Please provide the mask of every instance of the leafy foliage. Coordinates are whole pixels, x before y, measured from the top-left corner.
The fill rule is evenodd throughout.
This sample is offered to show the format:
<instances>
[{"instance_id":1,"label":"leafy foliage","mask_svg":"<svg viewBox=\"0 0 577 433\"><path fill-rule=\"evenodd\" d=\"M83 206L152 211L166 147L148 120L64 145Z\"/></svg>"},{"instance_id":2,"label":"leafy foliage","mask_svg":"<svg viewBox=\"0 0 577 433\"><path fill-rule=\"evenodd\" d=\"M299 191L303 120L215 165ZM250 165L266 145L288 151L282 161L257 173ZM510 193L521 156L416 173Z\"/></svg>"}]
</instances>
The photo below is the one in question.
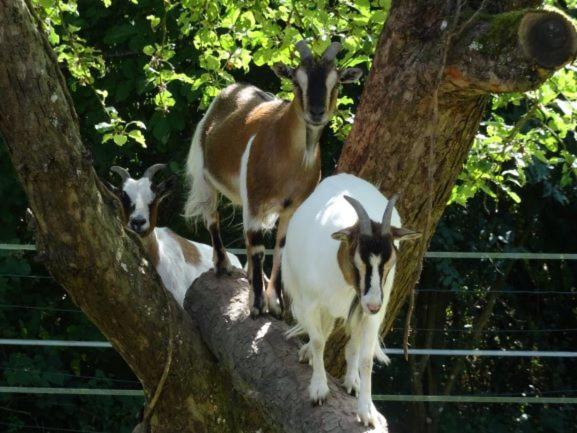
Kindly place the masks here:
<instances>
[{"instance_id":1,"label":"leafy foliage","mask_svg":"<svg viewBox=\"0 0 577 433\"><path fill-rule=\"evenodd\" d=\"M332 40L340 39L344 46L339 65L369 69L375 45L390 6L390 0L329 1L235 0L32 0L65 74L79 115L84 142L91 148L96 169L105 178L110 164L126 165L136 174L151 163L168 162L172 171L181 172L193 130L204 109L221 88L237 80L245 80L290 99L289 83L279 83L268 67L275 62L297 63L292 46L303 37L311 38L313 50L320 53ZM435 250L566 251L577 242L574 220L577 210L576 112L577 91L574 66L568 66L535 92L494 97L452 197L450 206L432 243ZM575 292L576 268L568 263L517 263L509 270L506 263L438 261L428 261L420 288L446 290L438 294L420 294L416 327L437 329L436 333L419 332L414 346L463 347L471 344L471 331L490 298L487 291L499 283L505 291L554 289ZM0 252L0 325L2 338L103 339L96 329L76 309L61 288L48 278L26 278L35 275L46 275L42 266L34 262L30 253ZM17 386L75 386L109 388L138 387L129 369L111 350L7 349L0 353L0 376L3 384ZM9 396L0 397L0 431L35 431L57 426L88 431L130 431L142 400L127 398L85 397L40 398ZM574 297L509 296L496 302L493 319L475 346L482 348L533 349L570 349L575 346L575 333L501 333L516 328L529 329L574 328L577 311ZM505 363L498 359L480 359L468 364L455 389L455 393L520 393L544 395L576 382L574 361L526 360ZM576 410L563 407L489 406L459 405L445 407L442 413L432 404L426 413L442 432L490 430L536 433L571 431ZM0 243L31 243L25 220L26 201L2 144L0 148L0 194L2 198ZM344 88L330 132L323 139L323 172L331 173L352 121L361 86ZM380 369L375 377L375 393L410 393L416 390L405 377L413 377L408 365L396 361L391 369ZM425 385L431 393L446 383L454 359L418 359L429 374ZM396 431L415 431L407 420L419 420L413 405L382 406ZM182 198L176 195L163 208L162 220L180 233L191 236L178 217ZM241 233L232 225L225 228L227 243L241 246ZM401 341L401 321L386 342L398 348ZM572 13L577 7L577 0L550 2ZM208 241L202 230L194 239Z\"/></svg>"}]
</instances>

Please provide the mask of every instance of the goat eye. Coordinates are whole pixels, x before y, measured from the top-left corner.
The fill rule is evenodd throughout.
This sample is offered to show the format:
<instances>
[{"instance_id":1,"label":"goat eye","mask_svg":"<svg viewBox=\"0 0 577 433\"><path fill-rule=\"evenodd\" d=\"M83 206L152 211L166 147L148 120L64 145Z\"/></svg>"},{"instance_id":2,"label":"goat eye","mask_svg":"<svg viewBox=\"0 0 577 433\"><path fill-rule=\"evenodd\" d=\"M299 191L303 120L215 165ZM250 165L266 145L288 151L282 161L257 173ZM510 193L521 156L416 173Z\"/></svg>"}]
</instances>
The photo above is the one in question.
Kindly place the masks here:
<instances>
[{"instance_id":1,"label":"goat eye","mask_svg":"<svg viewBox=\"0 0 577 433\"><path fill-rule=\"evenodd\" d=\"M131 201L127 193L123 191L121 195L121 201L124 207L127 209L133 208L134 206L131 202Z\"/></svg>"}]
</instances>

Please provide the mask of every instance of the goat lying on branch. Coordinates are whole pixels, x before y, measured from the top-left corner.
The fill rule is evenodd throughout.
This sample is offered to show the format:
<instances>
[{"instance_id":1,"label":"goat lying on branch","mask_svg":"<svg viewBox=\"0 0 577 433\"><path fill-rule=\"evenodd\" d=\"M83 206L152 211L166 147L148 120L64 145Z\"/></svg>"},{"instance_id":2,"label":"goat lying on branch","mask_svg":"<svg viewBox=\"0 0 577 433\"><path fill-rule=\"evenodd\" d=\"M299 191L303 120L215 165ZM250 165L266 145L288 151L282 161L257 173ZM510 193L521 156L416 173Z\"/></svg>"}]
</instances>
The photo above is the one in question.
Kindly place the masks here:
<instances>
[{"instance_id":1,"label":"goat lying on branch","mask_svg":"<svg viewBox=\"0 0 577 433\"><path fill-rule=\"evenodd\" d=\"M280 274L280 250L283 243L288 222L294 211L312 191L320 179L320 152L318 144L321 132L330 119L336 106L339 83L347 83L360 79L361 71L357 68L338 70L334 61L341 45L333 42L320 58L315 58L304 40L296 44L302 61L296 69L278 63L273 68L278 77L290 79L293 83L294 97L292 102L281 100L251 85L235 84L226 88L217 96L196 128L187 161L187 173L191 190L184 210L187 218L202 217L210 232L214 249L214 263L217 274L227 273L230 267L220 235L218 210L218 193L225 195L233 204L242 205L245 240L247 248L248 273L254 296L251 313L254 317L268 310L278 315L283 311ZM265 298L263 281L264 231L273 227L278 220L273 266Z\"/></svg>"},{"instance_id":2,"label":"goat lying on branch","mask_svg":"<svg viewBox=\"0 0 577 433\"><path fill-rule=\"evenodd\" d=\"M373 185L348 173L325 178L295 213L289 224L282 259L283 284L291 302L293 314L298 323L287 335L292 336L306 332L311 340L299 350L300 361L309 361L314 369L309 388L310 400L321 405L329 393L323 357L325 344L332 331L336 319L344 319L351 336L345 350L347 365L344 384L348 392L353 391L359 395L357 413L363 425L375 425L378 415L371 398L371 375L374 357L385 363L390 362L379 345L379 329L385 315L394 280L397 249L400 241L418 238L420 234L401 227L401 220L394 206L397 199L396 194L388 201Z\"/></svg>"},{"instance_id":3,"label":"goat lying on branch","mask_svg":"<svg viewBox=\"0 0 577 433\"><path fill-rule=\"evenodd\" d=\"M150 260L160 276L164 286L171 292L178 303L182 306L186 292L194 280L203 273L211 269L213 252L210 246L185 239L166 227L156 227L158 207L163 198L170 194L174 178L170 178L158 184L153 180L155 174L167 166L164 164L155 164L147 169L140 179L133 179L125 168L114 166L109 169L120 176L122 180L122 185L119 189L109 184L110 189L115 193L122 203L124 224L140 236L146 249ZM242 268L238 258L227 252L229 261L233 267Z\"/></svg>"}]
</instances>

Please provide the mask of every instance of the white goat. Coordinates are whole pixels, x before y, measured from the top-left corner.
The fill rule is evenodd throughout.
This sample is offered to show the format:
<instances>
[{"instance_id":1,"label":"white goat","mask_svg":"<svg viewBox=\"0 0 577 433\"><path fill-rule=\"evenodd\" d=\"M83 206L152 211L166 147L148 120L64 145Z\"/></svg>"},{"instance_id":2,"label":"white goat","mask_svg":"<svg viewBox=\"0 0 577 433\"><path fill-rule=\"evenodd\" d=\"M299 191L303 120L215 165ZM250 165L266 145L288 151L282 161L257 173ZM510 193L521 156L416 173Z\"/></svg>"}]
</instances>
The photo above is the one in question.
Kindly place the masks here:
<instances>
[{"instance_id":1,"label":"white goat","mask_svg":"<svg viewBox=\"0 0 577 433\"><path fill-rule=\"evenodd\" d=\"M118 188L108 184L109 188L119 197L123 207L124 222L127 227L139 234L148 253L149 258L156 269L166 289L170 291L182 308L186 293L192 282L202 274L212 268L213 249L208 245L187 240L165 227L156 227L158 205L171 191L174 178L170 178L158 184L154 183L153 178L158 171L164 169L166 164L155 164L147 169L141 179L133 179L127 170L121 167L113 166L110 170L122 177L122 187ZM241 269L239 258L227 252L231 265Z\"/></svg>"},{"instance_id":2,"label":"white goat","mask_svg":"<svg viewBox=\"0 0 577 433\"><path fill-rule=\"evenodd\" d=\"M282 276L286 294L291 298L293 314L298 324L286 334L290 337L306 332L311 340L299 350L299 358L312 364L313 372L309 388L310 397L314 403L322 404L329 392L323 358L325 345L337 318L345 319L350 334L345 353L347 364L344 386L350 394L353 390L358 396L358 416L364 425L376 425L376 410L371 398L371 375L374 357L388 365L389 361L379 344L379 328L384 318L393 284L398 245L400 241L418 238L420 234L401 227L400 217L394 206L397 199L396 195L389 201L370 183L349 174L340 174L324 179L295 212L288 226L286 242L282 256Z\"/></svg>"}]
</instances>

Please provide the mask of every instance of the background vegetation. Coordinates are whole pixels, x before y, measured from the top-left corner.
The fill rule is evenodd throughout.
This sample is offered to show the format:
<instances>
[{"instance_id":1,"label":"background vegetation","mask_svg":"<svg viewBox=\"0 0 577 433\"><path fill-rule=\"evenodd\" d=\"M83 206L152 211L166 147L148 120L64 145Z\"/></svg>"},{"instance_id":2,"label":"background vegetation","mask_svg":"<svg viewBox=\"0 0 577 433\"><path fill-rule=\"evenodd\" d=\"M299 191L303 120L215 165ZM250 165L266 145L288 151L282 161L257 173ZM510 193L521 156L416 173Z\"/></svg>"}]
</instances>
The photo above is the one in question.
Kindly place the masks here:
<instances>
[{"instance_id":1,"label":"background vegetation","mask_svg":"<svg viewBox=\"0 0 577 433\"><path fill-rule=\"evenodd\" d=\"M301 37L310 37L315 51L320 52L334 39L341 39L345 48L339 63L369 70L372 51L387 15L390 0L337 1L201 0L33 0L67 78L79 117L84 141L91 150L97 172L109 180L108 166L115 164L126 166L136 175L151 163L168 162L172 171L180 175L194 128L212 97L224 86L238 79L256 84L267 90L290 98L288 83L279 83L268 66L277 61L296 62L292 47ZM458 183L430 248L435 251L504 251L573 252L577 241L577 86L575 66L568 66L535 92L494 97ZM414 347L549 350L573 350L577 345L577 267L574 262L542 261L483 261L427 259L421 280L415 322ZM0 252L0 338L99 340L103 339L29 253ZM443 432L514 431L535 433L577 431L574 421L577 412L569 406L478 405L464 404L417 406L387 403L380 406L395 432L426 430ZM102 349L19 348L0 345L0 384L10 386L41 386L139 388L135 378L114 351ZM0 395L0 431L81 431L130 432L142 403L139 398L85 397L42 397L30 395ZM452 394L577 396L577 377L575 359L481 358L467 360L452 389ZM409 364L396 357L392 366L374 374L375 393L443 393L458 358L416 358ZM0 243L32 243L25 221L26 199L17 182L4 147L0 143ZM350 126L362 86L347 86L341 96L338 113L323 139L323 175L331 174ZM160 221L186 236L208 240L203 228L193 233L179 217L184 190L177 191L164 206ZM225 240L230 247L242 247L238 216L231 212ZM402 317L387 339L387 346L400 348ZM577 17L577 1L548 2ZM485 314L491 319L482 327L477 320Z\"/></svg>"}]
</instances>

